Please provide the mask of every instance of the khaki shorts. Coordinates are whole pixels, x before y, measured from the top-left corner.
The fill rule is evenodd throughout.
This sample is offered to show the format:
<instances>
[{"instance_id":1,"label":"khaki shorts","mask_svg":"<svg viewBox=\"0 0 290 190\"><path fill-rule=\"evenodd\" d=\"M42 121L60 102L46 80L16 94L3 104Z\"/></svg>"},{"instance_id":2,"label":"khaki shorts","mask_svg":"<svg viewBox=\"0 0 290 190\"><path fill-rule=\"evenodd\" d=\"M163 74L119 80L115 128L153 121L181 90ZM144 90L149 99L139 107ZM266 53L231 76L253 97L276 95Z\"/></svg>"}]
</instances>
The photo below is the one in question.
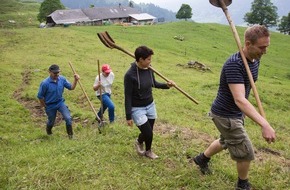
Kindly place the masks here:
<instances>
[{"instance_id":1,"label":"khaki shorts","mask_svg":"<svg viewBox=\"0 0 290 190\"><path fill-rule=\"evenodd\" d=\"M218 116L212 113L209 113L209 115L212 119L220 133L220 142L223 148L229 150L232 159L236 161L247 161L254 160L254 152L252 144L249 138L247 133L244 128L244 119L242 118L227 118Z\"/></svg>"}]
</instances>

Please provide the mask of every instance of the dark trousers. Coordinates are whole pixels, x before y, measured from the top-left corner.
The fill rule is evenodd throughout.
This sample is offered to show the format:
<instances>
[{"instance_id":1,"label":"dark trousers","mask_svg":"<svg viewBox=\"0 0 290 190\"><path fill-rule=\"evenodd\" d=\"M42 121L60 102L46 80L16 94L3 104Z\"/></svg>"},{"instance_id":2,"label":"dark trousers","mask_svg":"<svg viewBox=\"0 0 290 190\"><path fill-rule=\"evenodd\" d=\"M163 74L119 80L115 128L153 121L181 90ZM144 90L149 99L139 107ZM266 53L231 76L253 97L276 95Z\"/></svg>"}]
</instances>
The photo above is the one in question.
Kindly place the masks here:
<instances>
[{"instance_id":1,"label":"dark trousers","mask_svg":"<svg viewBox=\"0 0 290 190\"><path fill-rule=\"evenodd\" d=\"M55 122L57 111L59 111L62 115L66 123L66 128L68 136L69 135L73 135L72 122L72 121L69 109L68 108L63 102L59 107L47 110L46 108L46 113L48 118L47 123L47 129L51 131L51 130L53 127Z\"/></svg>"}]
</instances>

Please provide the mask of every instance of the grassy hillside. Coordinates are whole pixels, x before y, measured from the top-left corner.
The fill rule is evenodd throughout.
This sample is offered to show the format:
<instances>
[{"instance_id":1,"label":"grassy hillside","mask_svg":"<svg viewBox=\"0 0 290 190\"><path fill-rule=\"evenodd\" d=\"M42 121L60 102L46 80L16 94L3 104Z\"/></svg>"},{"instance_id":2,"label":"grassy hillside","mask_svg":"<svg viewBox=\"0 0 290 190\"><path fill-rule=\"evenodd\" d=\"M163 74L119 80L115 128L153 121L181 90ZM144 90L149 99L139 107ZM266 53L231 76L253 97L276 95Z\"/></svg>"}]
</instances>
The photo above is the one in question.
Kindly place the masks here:
<instances>
[{"instance_id":1,"label":"grassy hillside","mask_svg":"<svg viewBox=\"0 0 290 190\"><path fill-rule=\"evenodd\" d=\"M213 176L202 176L196 167L188 163L188 157L199 153L214 139L218 137L218 133L213 124L206 115L216 94L221 67L226 58L238 50L229 26L214 24L200 24L189 22L177 22L162 25L135 27L107 26L99 27L37 28L0 29L0 58L1 64L0 87L0 189L204 189L231 189L235 185L237 176L234 163L226 150L212 159ZM290 66L289 59L290 37L273 32L268 53L262 59L259 80L256 84L268 120L277 131L277 143L269 145L262 139L260 127L247 118L246 127L256 149L256 159L253 163L250 173L250 179L255 189L289 189L290 154L289 147L289 138ZM124 113L123 76L133 59L127 55L115 49L108 49L97 39L97 32L108 31L118 45L132 52L138 46L144 44L154 49L152 66L166 77L175 81L179 87L199 101L198 106L175 89L165 90L154 90L154 96L157 107L158 116L153 144L153 149L161 158L153 161L139 156L135 153L133 143L139 132L136 127L131 128L126 126ZM106 134L98 134L94 120L94 116L79 86L73 91L65 91L65 97L74 119L74 128L76 140L67 140L64 121L58 120L53 136L48 137L45 133L45 115L38 105L36 94L41 80L48 76L47 68L53 63L59 64L63 75L72 80L73 74L67 62L71 62L81 77L81 81L96 110L100 105L92 89L97 70L97 59L101 64L110 63L116 76L113 91L113 98L116 105L117 122L106 129ZM211 71L203 72L186 66L189 60L201 62L209 67ZM172 37L182 35L185 40L180 42ZM237 28L241 36L244 28ZM255 99L252 95L249 100L254 103Z\"/></svg>"},{"instance_id":2,"label":"grassy hillside","mask_svg":"<svg viewBox=\"0 0 290 190\"><path fill-rule=\"evenodd\" d=\"M31 27L37 27L39 23L37 19L37 15L39 11L40 3L39 3L34 0L0 0L1 5L0 8L0 28L10 28Z\"/></svg>"}]
</instances>

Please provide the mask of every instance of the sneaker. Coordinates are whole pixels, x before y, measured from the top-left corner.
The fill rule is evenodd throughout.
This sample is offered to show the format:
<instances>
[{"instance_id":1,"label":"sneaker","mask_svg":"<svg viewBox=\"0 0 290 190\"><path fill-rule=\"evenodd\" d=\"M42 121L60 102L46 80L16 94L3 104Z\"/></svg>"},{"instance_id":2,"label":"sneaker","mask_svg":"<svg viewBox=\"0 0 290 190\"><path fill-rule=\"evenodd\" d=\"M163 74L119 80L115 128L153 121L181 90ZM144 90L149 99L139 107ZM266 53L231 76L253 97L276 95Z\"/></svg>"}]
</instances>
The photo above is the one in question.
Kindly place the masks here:
<instances>
[{"instance_id":1,"label":"sneaker","mask_svg":"<svg viewBox=\"0 0 290 190\"><path fill-rule=\"evenodd\" d=\"M248 181L248 183L242 185L238 184L237 185L235 190L251 190L251 185Z\"/></svg>"},{"instance_id":2,"label":"sneaker","mask_svg":"<svg viewBox=\"0 0 290 190\"><path fill-rule=\"evenodd\" d=\"M155 159L159 158L157 155L150 150L146 151L145 152L145 156L151 159Z\"/></svg>"},{"instance_id":3,"label":"sneaker","mask_svg":"<svg viewBox=\"0 0 290 190\"><path fill-rule=\"evenodd\" d=\"M138 140L139 139L136 139L135 144L136 151L139 155L143 156L145 154L144 145L143 143L139 143Z\"/></svg>"},{"instance_id":4,"label":"sneaker","mask_svg":"<svg viewBox=\"0 0 290 190\"><path fill-rule=\"evenodd\" d=\"M209 168L208 163L209 163L208 161L204 161L201 156L202 156L202 153L193 158L193 160L195 163L195 164L199 166L201 173L205 175L210 174L212 173L210 169Z\"/></svg>"},{"instance_id":5,"label":"sneaker","mask_svg":"<svg viewBox=\"0 0 290 190\"><path fill-rule=\"evenodd\" d=\"M73 139L73 135L68 135L69 140L70 139Z\"/></svg>"}]
</instances>

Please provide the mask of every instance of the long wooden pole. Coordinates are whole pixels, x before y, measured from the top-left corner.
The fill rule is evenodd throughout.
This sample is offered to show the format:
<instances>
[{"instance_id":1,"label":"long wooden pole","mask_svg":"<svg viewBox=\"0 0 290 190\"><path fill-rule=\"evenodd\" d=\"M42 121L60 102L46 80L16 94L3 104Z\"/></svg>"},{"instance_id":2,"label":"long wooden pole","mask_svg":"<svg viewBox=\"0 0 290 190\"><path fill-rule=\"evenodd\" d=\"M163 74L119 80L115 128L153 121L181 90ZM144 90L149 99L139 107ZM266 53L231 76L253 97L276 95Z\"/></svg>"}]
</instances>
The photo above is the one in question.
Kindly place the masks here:
<instances>
[{"instance_id":1,"label":"long wooden pole","mask_svg":"<svg viewBox=\"0 0 290 190\"><path fill-rule=\"evenodd\" d=\"M98 35L102 42L108 47L113 48L113 47L125 53L133 58L135 58L135 56L133 54L119 46L115 44L111 37L106 33L99 33ZM192 97L187 93L179 87L176 84L174 87L188 98L194 102L194 103L199 104L199 102ZM156 70L151 66L149 66L149 70L150 69L154 72L160 77L166 81L169 82L170 80L168 79L159 72Z\"/></svg>"},{"instance_id":2,"label":"long wooden pole","mask_svg":"<svg viewBox=\"0 0 290 190\"><path fill-rule=\"evenodd\" d=\"M240 53L249 79L254 95L257 103L260 114L265 118L266 118L265 112L264 111L259 97L258 92L255 85L248 63L243 51L241 44L240 39L235 26L228 12L227 6L225 4L223 0L218 0L224 13L225 13L227 19L231 27L236 42Z\"/></svg>"},{"instance_id":3,"label":"long wooden pole","mask_svg":"<svg viewBox=\"0 0 290 190\"><path fill-rule=\"evenodd\" d=\"M85 96L90 106L96 117L96 121L97 119L99 123L101 120L98 116L96 111L93 106L86 92L85 91L81 82L80 79L78 81L79 85L81 88L83 92L83 93ZM70 61L69 64L74 74L76 74L76 72L73 66L72 65Z\"/></svg>"},{"instance_id":4,"label":"long wooden pole","mask_svg":"<svg viewBox=\"0 0 290 190\"><path fill-rule=\"evenodd\" d=\"M103 103L102 90L102 86L100 86L99 89L100 95L101 109L101 120L103 120ZM99 81L101 84L101 72L99 60L97 60L98 67L98 71Z\"/></svg>"}]
</instances>

